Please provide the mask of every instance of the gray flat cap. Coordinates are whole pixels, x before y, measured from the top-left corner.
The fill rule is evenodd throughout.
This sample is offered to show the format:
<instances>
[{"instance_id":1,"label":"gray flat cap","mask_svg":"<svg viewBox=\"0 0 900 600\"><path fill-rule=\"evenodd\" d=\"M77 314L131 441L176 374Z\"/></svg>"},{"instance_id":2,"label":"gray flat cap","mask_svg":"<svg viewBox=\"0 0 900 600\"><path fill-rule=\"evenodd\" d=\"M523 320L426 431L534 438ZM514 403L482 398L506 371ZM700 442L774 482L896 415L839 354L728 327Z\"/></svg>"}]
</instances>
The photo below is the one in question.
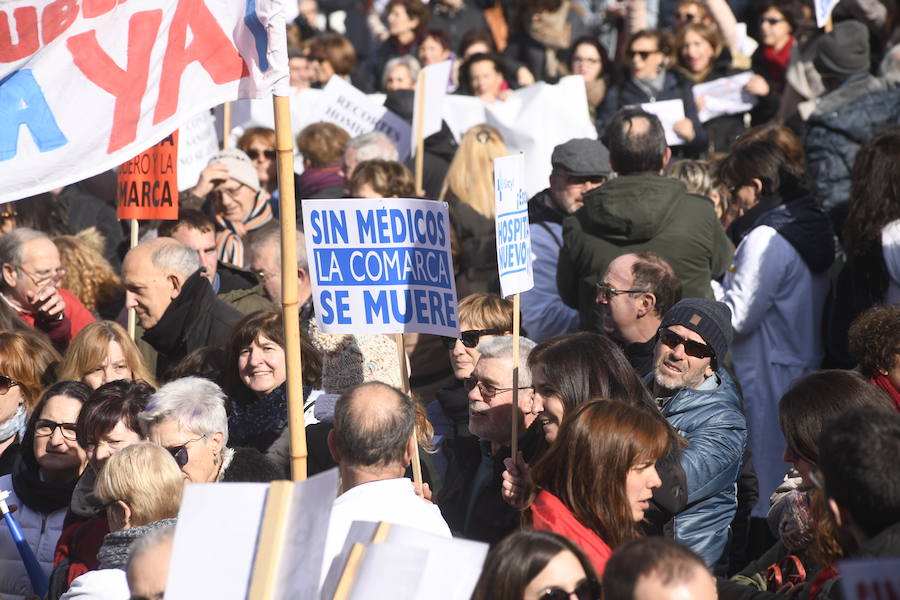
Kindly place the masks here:
<instances>
[{"instance_id":1,"label":"gray flat cap","mask_svg":"<svg viewBox=\"0 0 900 600\"><path fill-rule=\"evenodd\" d=\"M585 138L571 140L555 147L551 157L551 163L553 168L562 170L574 176L580 177L595 176L608 177L612 171L609 158L609 152L602 142Z\"/></svg>"}]
</instances>

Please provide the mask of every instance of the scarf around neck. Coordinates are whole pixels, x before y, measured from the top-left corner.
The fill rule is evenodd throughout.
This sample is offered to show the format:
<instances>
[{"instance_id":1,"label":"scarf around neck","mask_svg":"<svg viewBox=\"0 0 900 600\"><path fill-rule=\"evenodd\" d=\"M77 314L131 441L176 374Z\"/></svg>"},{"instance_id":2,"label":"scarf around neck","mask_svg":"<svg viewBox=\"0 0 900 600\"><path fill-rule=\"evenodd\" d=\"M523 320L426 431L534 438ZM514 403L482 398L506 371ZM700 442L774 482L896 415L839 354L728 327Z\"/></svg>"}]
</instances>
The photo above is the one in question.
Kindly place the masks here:
<instances>
[{"instance_id":1,"label":"scarf around neck","mask_svg":"<svg viewBox=\"0 0 900 600\"><path fill-rule=\"evenodd\" d=\"M100 569L118 569L125 570L129 556L131 546L137 540L147 535L152 531L177 524L174 517L153 522L145 525L128 527L129 528L111 532L105 536L101 547L97 554Z\"/></svg>"},{"instance_id":2,"label":"scarf around neck","mask_svg":"<svg viewBox=\"0 0 900 600\"><path fill-rule=\"evenodd\" d=\"M340 165L331 165L323 167L314 167L306 169L299 177L300 185L299 187L300 197L307 198L325 189L333 187L340 187L344 185L344 179L340 173Z\"/></svg>"},{"instance_id":3,"label":"scarf around neck","mask_svg":"<svg viewBox=\"0 0 900 600\"><path fill-rule=\"evenodd\" d=\"M78 478L78 476L67 482L54 482L42 480L39 468L31 468L21 455L16 460L12 474L13 489L23 504L33 510L45 515L68 507Z\"/></svg>"},{"instance_id":4,"label":"scarf around neck","mask_svg":"<svg viewBox=\"0 0 900 600\"><path fill-rule=\"evenodd\" d=\"M890 396L894 403L897 410L900 411L900 391L893 384L887 376L880 373L875 373L871 379L871 382L886 392Z\"/></svg>"},{"instance_id":5,"label":"scarf around neck","mask_svg":"<svg viewBox=\"0 0 900 600\"><path fill-rule=\"evenodd\" d=\"M216 236L217 253L220 260L245 268L242 238L250 231L255 230L273 219L270 203L262 194L258 194L252 209L245 219L240 222L227 220L220 214L215 215L217 226L220 230Z\"/></svg>"}]
</instances>

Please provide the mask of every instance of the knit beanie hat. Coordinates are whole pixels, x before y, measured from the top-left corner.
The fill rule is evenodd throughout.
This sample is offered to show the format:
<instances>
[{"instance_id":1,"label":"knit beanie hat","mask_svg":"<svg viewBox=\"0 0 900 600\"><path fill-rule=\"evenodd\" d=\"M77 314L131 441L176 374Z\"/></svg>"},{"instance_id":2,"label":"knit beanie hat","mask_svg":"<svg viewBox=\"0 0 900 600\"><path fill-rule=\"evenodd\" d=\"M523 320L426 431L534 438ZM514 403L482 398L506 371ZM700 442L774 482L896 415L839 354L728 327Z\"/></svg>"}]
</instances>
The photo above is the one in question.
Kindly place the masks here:
<instances>
[{"instance_id":1,"label":"knit beanie hat","mask_svg":"<svg viewBox=\"0 0 900 600\"><path fill-rule=\"evenodd\" d=\"M820 75L825 76L847 76L868 71L870 67L870 57L869 34L868 28L860 22L855 20L846 20L835 24L832 31L819 38L814 64Z\"/></svg>"},{"instance_id":2,"label":"knit beanie hat","mask_svg":"<svg viewBox=\"0 0 900 600\"><path fill-rule=\"evenodd\" d=\"M397 388L401 387L399 362L397 346L390 337L378 334L368 335L323 334L316 327L310 326L310 343L322 354L322 389L327 394L341 394L362 383L376 381L382 382Z\"/></svg>"},{"instance_id":3,"label":"knit beanie hat","mask_svg":"<svg viewBox=\"0 0 900 600\"><path fill-rule=\"evenodd\" d=\"M256 192L260 192L260 185L258 173L250 158L241 150L234 148L229 148L219 151L210 158L208 165L215 163L221 163L227 166L230 177L247 186Z\"/></svg>"},{"instance_id":4,"label":"knit beanie hat","mask_svg":"<svg viewBox=\"0 0 900 600\"><path fill-rule=\"evenodd\" d=\"M725 304L717 301L699 298L687 298L679 301L665 313L661 324L662 328L676 325L684 327L700 335L706 344L712 348L720 365L726 355L733 337L733 332L731 322L731 309Z\"/></svg>"}]
</instances>

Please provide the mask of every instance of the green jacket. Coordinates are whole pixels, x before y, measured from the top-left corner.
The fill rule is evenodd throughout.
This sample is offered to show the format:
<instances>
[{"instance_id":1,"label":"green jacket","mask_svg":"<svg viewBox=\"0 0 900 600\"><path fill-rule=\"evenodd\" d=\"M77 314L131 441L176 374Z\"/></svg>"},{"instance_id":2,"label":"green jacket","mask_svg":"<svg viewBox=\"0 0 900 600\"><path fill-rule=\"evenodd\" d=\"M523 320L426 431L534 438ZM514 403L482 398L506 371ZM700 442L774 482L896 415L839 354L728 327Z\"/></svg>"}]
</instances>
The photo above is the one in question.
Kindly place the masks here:
<instances>
[{"instance_id":1,"label":"green jacket","mask_svg":"<svg viewBox=\"0 0 900 600\"><path fill-rule=\"evenodd\" d=\"M245 315L262 310L272 310L277 307L266 296L262 283L255 274L234 265L219 261L217 269L220 279L220 289L216 297Z\"/></svg>"},{"instance_id":2,"label":"green jacket","mask_svg":"<svg viewBox=\"0 0 900 600\"><path fill-rule=\"evenodd\" d=\"M681 280L684 297L713 297L710 281L722 275L733 259L733 247L718 222L711 202L703 196L688 194L682 182L651 173L618 177L586 194L583 207L564 220L564 245L560 253L557 274L557 282L561 297L565 303L579 310L583 329L600 332L601 317L596 302L595 284L600 281L609 263L616 257L630 252L649 251L660 255L670 263Z\"/></svg>"}]
</instances>

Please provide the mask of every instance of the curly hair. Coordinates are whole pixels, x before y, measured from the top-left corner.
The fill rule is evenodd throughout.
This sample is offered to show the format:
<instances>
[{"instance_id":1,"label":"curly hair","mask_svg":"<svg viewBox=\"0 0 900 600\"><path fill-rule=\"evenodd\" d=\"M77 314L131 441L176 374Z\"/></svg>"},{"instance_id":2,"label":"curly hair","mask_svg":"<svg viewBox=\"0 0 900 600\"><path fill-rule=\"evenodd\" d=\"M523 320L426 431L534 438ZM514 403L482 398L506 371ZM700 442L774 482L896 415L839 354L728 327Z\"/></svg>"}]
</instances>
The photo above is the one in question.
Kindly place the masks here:
<instances>
[{"instance_id":1,"label":"curly hair","mask_svg":"<svg viewBox=\"0 0 900 600\"><path fill-rule=\"evenodd\" d=\"M888 371L894 368L900 360L900 306L878 306L867 311L858 317L851 325L848 333L850 354L857 360L862 371L866 376L871 377L882 371Z\"/></svg>"},{"instance_id":2,"label":"curly hair","mask_svg":"<svg viewBox=\"0 0 900 600\"><path fill-rule=\"evenodd\" d=\"M62 266L67 270L59 285L75 295L87 309L93 312L100 306L107 305L123 294L124 289L120 278L115 272L100 250L104 238L92 227L75 235L61 235L52 239L58 250Z\"/></svg>"}]
</instances>

